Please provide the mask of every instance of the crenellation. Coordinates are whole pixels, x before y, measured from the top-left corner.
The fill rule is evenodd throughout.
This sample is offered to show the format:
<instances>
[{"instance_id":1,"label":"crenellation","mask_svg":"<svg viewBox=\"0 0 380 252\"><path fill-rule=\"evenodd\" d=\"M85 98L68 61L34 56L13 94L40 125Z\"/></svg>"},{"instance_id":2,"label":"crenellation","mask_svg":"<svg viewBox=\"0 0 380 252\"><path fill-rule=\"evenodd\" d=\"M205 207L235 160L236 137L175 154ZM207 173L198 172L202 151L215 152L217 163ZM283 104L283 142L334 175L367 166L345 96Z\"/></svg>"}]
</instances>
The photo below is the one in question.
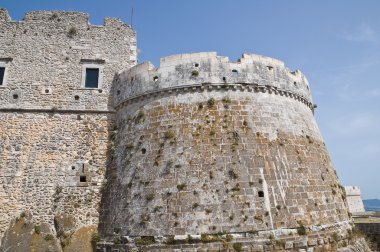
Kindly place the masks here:
<instances>
[{"instance_id":1,"label":"crenellation","mask_svg":"<svg viewBox=\"0 0 380 252\"><path fill-rule=\"evenodd\" d=\"M163 58L160 60L161 64L159 68L155 68L150 62L140 64L124 71L119 74L119 80L115 87L115 106L117 106L125 100L151 92L155 92L161 90L170 90L173 88L184 86L197 86L207 84L214 84L225 85L224 83L244 85L253 85L272 87L274 91L279 90L287 92L293 96L299 97L311 104L312 100L310 94L308 81L299 70L292 72L287 69L281 61L262 56L248 54L244 54L238 62L229 62L228 58L219 56L214 52L209 53L200 53L176 55ZM270 68L266 65L273 64Z\"/></svg>"},{"instance_id":2,"label":"crenellation","mask_svg":"<svg viewBox=\"0 0 380 252\"><path fill-rule=\"evenodd\" d=\"M11 19L9 15L7 10L3 8L0 8L0 22L7 22L11 21Z\"/></svg>"}]
</instances>

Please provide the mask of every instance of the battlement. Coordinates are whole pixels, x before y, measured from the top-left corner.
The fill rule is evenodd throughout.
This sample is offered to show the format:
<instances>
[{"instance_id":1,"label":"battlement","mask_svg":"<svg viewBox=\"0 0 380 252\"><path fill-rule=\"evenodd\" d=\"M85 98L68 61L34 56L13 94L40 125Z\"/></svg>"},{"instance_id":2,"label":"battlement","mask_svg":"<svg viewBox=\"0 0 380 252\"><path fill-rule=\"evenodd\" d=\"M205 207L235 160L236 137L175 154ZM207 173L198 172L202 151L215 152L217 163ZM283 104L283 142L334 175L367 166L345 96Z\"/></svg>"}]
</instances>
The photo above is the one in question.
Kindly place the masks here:
<instances>
[{"instance_id":1,"label":"battlement","mask_svg":"<svg viewBox=\"0 0 380 252\"><path fill-rule=\"evenodd\" d=\"M291 71L286 67L282 61L264 56L252 54L244 54L235 62L229 61L228 57L218 56L216 52L199 52L201 53L182 54L165 57L160 59L160 65L157 69L152 63L148 62L143 63L121 72L115 86L115 104L117 105L126 100L149 93L188 87L200 87L206 85L235 85L257 87L266 87L275 92L288 92L303 99L312 105L312 100L307 79L299 70Z\"/></svg>"},{"instance_id":2,"label":"battlement","mask_svg":"<svg viewBox=\"0 0 380 252\"><path fill-rule=\"evenodd\" d=\"M55 22L60 23L63 25L70 23L75 23L79 27L89 26L90 27L102 27L97 25L91 25L89 21L89 15L86 13L77 12L57 11L34 11L25 13L24 17L22 21L18 21L12 20L9 15L7 10L2 8L0 11L0 22L8 22L17 23L30 24L42 22ZM114 27L119 27L123 26L133 29L127 24L126 24L119 19L106 17L104 20L103 26L105 27L109 26Z\"/></svg>"},{"instance_id":3,"label":"battlement","mask_svg":"<svg viewBox=\"0 0 380 252\"><path fill-rule=\"evenodd\" d=\"M346 186L344 187L345 189L346 195L349 196L361 196L361 191L359 186Z\"/></svg>"}]
</instances>

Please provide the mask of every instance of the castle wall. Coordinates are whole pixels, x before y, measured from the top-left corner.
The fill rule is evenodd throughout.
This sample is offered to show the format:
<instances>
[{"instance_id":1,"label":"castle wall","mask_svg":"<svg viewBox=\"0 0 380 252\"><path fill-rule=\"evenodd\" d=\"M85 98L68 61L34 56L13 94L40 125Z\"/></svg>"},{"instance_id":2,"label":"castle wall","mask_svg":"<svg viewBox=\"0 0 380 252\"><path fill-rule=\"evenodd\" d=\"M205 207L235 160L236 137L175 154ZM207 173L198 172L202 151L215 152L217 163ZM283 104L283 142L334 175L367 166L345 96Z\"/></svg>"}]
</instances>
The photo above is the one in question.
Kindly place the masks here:
<instances>
[{"instance_id":1,"label":"castle wall","mask_svg":"<svg viewBox=\"0 0 380 252\"><path fill-rule=\"evenodd\" d=\"M339 185L337 177L313 116L313 108L306 78L298 72L296 88L293 74L277 61L246 54L237 64L211 53L202 53L164 58L164 68L154 68L148 63L142 64L121 73L115 86L115 102L117 109L116 124L118 131L114 143L113 164L107 177L108 183L103 198L101 219L99 227L103 235L110 237L117 235L130 237L149 236L179 236L222 233L235 234L262 232L280 237L291 234L297 235L297 229L303 224L310 233L327 230L347 236L348 215L343 188ZM237 75L222 79L235 69L239 69ZM192 74L196 66L198 75ZM268 69L269 61L273 69ZM168 63L171 70L165 69Z\"/></svg>"},{"instance_id":2,"label":"castle wall","mask_svg":"<svg viewBox=\"0 0 380 252\"><path fill-rule=\"evenodd\" d=\"M127 25L116 19L106 18L102 27L89 24L87 14L74 12L32 12L26 14L23 21L12 21L5 9L0 9L0 66L6 66L6 76L0 90L0 184L0 238L8 227L11 220L19 216L24 211L30 211L36 224L44 222L53 227L54 217L62 213L70 215L75 221L74 228L98 224L98 212L101 190L104 180L110 131L113 127L114 111L110 103L112 83L117 72L134 65L136 61L136 36L134 31ZM95 67L100 69L100 88L85 88L83 76L86 67Z\"/></svg>"}]
</instances>

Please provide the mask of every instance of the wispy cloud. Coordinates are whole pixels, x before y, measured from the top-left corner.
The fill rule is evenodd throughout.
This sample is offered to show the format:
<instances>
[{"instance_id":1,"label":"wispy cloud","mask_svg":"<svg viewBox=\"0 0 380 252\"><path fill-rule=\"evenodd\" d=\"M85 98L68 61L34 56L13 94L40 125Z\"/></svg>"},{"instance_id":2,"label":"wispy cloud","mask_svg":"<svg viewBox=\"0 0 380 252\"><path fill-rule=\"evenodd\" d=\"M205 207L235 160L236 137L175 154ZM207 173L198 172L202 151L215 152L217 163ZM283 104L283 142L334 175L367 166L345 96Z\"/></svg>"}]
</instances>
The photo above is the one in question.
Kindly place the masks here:
<instances>
[{"instance_id":1,"label":"wispy cloud","mask_svg":"<svg viewBox=\"0 0 380 252\"><path fill-rule=\"evenodd\" d=\"M363 23L349 31L345 31L340 33L339 36L341 38L349 41L360 42L375 42L379 41L379 33L369 25L367 23Z\"/></svg>"}]
</instances>

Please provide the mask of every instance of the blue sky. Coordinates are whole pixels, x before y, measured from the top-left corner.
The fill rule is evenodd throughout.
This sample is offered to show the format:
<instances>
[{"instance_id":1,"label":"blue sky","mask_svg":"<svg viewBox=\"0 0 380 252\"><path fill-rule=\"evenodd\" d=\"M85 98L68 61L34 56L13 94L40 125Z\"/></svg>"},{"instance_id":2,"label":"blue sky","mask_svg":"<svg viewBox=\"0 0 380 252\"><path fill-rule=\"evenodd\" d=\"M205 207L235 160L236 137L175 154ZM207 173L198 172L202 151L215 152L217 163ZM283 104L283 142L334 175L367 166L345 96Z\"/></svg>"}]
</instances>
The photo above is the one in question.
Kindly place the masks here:
<instances>
[{"instance_id":1,"label":"blue sky","mask_svg":"<svg viewBox=\"0 0 380 252\"><path fill-rule=\"evenodd\" d=\"M342 184L361 186L363 198L380 198L380 33L380 0L357 1L347 0L321 0L317 1L305 0L270 0L266 1L246 0L190 0L163 0L159 1L147 0L106 0L59 0L0 0L0 6L8 9L12 19L21 20L25 11L40 10L66 10L86 12L90 14L90 23L102 25L104 16L117 17L130 24L131 19L131 6L134 8L133 25L138 34L139 62L150 60L157 66L160 58L172 54L205 51L217 51L219 55L227 56L234 61L244 52L266 55L283 60L289 68L301 70L309 79L314 100L318 105L315 116Z\"/></svg>"}]
</instances>

